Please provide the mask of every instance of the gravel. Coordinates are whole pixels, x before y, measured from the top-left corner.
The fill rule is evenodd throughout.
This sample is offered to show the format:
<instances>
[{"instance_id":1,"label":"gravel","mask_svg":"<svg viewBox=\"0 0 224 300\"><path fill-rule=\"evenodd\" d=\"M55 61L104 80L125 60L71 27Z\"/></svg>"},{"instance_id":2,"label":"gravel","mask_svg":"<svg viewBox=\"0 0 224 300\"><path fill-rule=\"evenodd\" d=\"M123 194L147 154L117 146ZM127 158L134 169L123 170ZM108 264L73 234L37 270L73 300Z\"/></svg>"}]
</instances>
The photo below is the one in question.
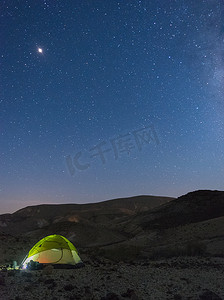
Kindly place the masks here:
<instances>
[{"instance_id":1,"label":"gravel","mask_svg":"<svg viewBox=\"0 0 224 300\"><path fill-rule=\"evenodd\" d=\"M142 261L129 264L125 263L120 263L116 264L106 260L94 261L88 260L83 268L77 269L58 269L48 268L48 271L42 270L35 271L21 270L1 270L0 275L0 299L3 300L13 299L17 300L44 299L50 300L75 299L113 300L118 299L130 299L134 300L141 299L174 299L178 300L183 299L224 299L224 258L195 258L179 258L154 261Z\"/></svg>"}]
</instances>

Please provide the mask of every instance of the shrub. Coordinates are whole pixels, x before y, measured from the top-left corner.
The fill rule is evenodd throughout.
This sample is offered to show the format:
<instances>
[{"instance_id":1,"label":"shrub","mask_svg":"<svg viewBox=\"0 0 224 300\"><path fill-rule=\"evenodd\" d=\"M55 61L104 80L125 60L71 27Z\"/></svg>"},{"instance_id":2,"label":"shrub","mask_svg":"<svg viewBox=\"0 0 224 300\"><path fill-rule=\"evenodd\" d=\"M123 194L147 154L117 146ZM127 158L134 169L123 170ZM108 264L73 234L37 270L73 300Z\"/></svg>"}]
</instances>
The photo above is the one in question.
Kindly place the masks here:
<instances>
[{"instance_id":1,"label":"shrub","mask_svg":"<svg viewBox=\"0 0 224 300\"><path fill-rule=\"evenodd\" d=\"M141 248L136 246L128 245L117 246L119 247L104 250L103 256L108 259L117 262L124 261L129 262L134 261L140 257L141 252Z\"/></svg>"},{"instance_id":2,"label":"shrub","mask_svg":"<svg viewBox=\"0 0 224 300\"><path fill-rule=\"evenodd\" d=\"M199 241L197 241L193 240L195 241L190 241L188 242L184 245L173 246L169 246L165 247L152 249L149 254L149 257L152 259L167 258L183 256L201 256L206 254L206 245Z\"/></svg>"},{"instance_id":3,"label":"shrub","mask_svg":"<svg viewBox=\"0 0 224 300\"><path fill-rule=\"evenodd\" d=\"M186 254L189 256L195 256L204 255L206 252L206 245L203 243L199 241L189 241L186 246Z\"/></svg>"}]
</instances>

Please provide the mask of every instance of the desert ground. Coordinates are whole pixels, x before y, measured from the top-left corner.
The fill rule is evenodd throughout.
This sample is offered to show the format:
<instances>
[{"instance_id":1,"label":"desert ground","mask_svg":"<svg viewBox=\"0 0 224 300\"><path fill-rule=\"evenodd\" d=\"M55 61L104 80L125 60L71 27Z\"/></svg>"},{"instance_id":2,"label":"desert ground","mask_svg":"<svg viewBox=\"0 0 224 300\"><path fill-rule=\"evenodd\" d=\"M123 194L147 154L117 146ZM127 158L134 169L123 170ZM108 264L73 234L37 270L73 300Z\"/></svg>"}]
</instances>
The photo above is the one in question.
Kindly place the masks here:
<instances>
[{"instance_id":1,"label":"desert ground","mask_svg":"<svg viewBox=\"0 0 224 300\"><path fill-rule=\"evenodd\" d=\"M60 300L65 299L94 299L98 300L109 299L113 300L118 299L179 299L224 299L224 258L214 258L184 257L155 260L144 260L136 262L126 263L122 262L116 263L103 259L97 259L92 261L85 257L85 266L77 269L55 269L48 267L42 270L1 270L0 275L0 299L5 300L13 299L17 300L44 299Z\"/></svg>"}]
</instances>

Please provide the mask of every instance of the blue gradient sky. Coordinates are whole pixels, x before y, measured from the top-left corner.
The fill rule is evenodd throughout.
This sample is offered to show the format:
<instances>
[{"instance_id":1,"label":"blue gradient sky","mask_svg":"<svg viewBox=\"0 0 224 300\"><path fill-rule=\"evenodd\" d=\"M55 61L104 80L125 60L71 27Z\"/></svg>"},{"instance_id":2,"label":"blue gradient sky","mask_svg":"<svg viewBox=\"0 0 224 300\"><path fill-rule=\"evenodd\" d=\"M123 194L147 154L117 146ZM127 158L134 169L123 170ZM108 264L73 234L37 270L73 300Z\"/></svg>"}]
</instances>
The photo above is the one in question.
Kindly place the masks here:
<instances>
[{"instance_id":1,"label":"blue gradient sky","mask_svg":"<svg viewBox=\"0 0 224 300\"><path fill-rule=\"evenodd\" d=\"M223 189L224 161L224 2L220 0L197 1L193 0L128 1L71 1L29 0L23 1L1 1L0 65L0 213L12 212L25 206L43 203L83 203L142 194L177 196L198 189ZM91 157L95 152L89 150L104 143L101 150L108 149L103 155L104 164L99 156ZM138 130L142 144L139 150L133 132ZM68 156L71 162L70 167L66 161ZM76 157L79 152L80 157L77 164ZM160 142L156 143L155 134Z\"/></svg>"}]
</instances>

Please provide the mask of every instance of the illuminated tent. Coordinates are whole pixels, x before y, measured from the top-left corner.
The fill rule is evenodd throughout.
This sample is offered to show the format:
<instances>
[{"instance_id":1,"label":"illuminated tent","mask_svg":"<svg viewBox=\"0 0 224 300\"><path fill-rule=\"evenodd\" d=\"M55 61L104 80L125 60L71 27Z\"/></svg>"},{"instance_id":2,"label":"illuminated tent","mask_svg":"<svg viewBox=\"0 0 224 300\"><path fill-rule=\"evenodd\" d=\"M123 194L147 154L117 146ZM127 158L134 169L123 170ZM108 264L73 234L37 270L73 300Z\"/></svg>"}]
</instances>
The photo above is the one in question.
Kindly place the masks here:
<instances>
[{"instance_id":1,"label":"illuminated tent","mask_svg":"<svg viewBox=\"0 0 224 300\"><path fill-rule=\"evenodd\" d=\"M22 263L23 268L26 268L27 264L31 261L37 262L41 264L55 264L76 265L82 263L77 251L73 244L69 240L64 237L60 235L50 235L37 242L29 252Z\"/></svg>"}]
</instances>

